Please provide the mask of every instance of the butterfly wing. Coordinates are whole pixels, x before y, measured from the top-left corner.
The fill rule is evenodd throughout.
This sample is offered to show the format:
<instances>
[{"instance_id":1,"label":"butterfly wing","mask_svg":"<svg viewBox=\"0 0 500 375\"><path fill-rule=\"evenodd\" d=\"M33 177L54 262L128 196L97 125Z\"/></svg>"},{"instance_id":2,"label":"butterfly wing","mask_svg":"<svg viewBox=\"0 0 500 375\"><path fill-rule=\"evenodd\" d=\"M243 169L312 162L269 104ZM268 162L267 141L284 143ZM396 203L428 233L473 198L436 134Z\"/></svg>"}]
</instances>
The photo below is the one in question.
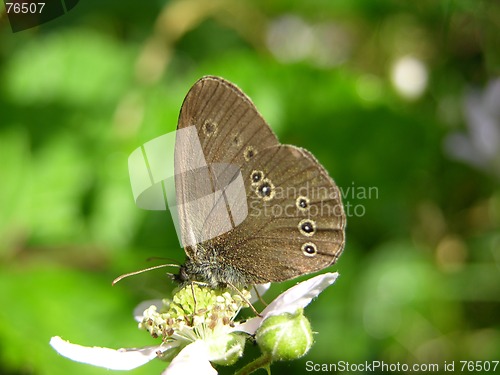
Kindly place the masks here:
<instances>
[{"instance_id":1,"label":"butterfly wing","mask_svg":"<svg viewBox=\"0 0 500 375\"><path fill-rule=\"evenodd\" d=\"M179 223L182 242L189 258L197 258L196 245L219 234L227 232L239 224L246 218L248 210L245 194L245 189L241 176L241 168L247 161L252 159L263 149L279 144L277 138L246 95L230 82L217 77L207 76L195 83L188 93L182 106L178 124L175 155L175 185L178 217L174 221Z\"/></svg>"},{"instance_id":2,"label":"butterfly wing","mask_svg":"<svg viewBox=\"0 0 500 375\"><path fill-rule=\"evenodd\" d=\"M345 218L339 190L325 170L308 151L292 146L280 144L249 98L231 83L216 77L204 77L195 84L189 92L182 107L177 131L194 127L199 141L176 144L176 171L183 171L195 166L198 172L191 175L176 172L176 193L179 206L179 220L183 231L191 233L192 241L185 241L186 254L199 263L211 255L218 268L227 268L238 272L245 283L252 284L285 280L322 269L334 263L343 250ZM208 194L215 191L221 191L226 184L236 182L239 177L241 184L229 194ZM200 214L200 207L186 204L202 196L206 199ZM240 213L244 213L246 218L236 226L235 218ZM222 170L214 174L211 165L222 165ZM220 235L212 236L217 230L221 231ZM199 149L203 152L192 152Z\"/></svg>"}]
</instances>

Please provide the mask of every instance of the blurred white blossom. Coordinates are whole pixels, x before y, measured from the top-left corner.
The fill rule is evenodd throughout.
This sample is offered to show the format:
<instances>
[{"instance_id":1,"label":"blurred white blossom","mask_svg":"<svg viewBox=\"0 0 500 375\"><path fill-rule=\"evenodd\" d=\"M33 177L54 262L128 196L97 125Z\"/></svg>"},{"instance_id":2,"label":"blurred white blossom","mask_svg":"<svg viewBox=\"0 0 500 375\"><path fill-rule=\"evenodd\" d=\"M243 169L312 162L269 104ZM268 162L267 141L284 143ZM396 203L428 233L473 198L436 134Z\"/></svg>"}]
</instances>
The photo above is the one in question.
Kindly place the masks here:
<instances>
[{"instance_id":1,"label":"blurred white blossom","mask_svg":"<svg viewBox=\"0 0 500 375\"><path fill-rule=\"evenodd\" d=\"M465 94L463 103L467 128L467 132L452 132L445 140L445 150L451 157L465 162L477 168L500 177L500 79L491 80L484 91L471 90Z\"/></svg>"}]
</instances>

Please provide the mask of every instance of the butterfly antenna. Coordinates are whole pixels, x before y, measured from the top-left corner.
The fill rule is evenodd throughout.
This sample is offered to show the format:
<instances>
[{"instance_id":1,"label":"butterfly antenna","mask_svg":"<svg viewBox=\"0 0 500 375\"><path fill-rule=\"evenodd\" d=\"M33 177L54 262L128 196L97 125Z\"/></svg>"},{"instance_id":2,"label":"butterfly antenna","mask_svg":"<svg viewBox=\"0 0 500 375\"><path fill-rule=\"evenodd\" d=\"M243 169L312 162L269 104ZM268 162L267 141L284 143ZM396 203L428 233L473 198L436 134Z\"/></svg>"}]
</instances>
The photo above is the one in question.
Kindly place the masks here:
<instances>
[{"instance_id":1,"label":"butterfly antenna","mask_svg":"<svg viewBox=\"0 0 500 375\"><path fill-rule=\"evenodd\" d=\"M118 282L127 277L136 275L145 272L161 268L168 267L179 267L180 269L180 265L176 264L162 264L164 265L159 265L140 270L125 274L122 275L113 280L112 285L114 285Z\"/></svg>"},{"instance_id":2,"label":"butterfly antenna","mask_svg":"<svg viewBox=\"0 0 500 375\"><path fill-rule=\"evenodd\" d=\"M148 258L147 257L146 261L159 260L169 261L172 262L176 262L176 260L172 258L164 257L153 256Z\"/></svg>"}]
</instances>

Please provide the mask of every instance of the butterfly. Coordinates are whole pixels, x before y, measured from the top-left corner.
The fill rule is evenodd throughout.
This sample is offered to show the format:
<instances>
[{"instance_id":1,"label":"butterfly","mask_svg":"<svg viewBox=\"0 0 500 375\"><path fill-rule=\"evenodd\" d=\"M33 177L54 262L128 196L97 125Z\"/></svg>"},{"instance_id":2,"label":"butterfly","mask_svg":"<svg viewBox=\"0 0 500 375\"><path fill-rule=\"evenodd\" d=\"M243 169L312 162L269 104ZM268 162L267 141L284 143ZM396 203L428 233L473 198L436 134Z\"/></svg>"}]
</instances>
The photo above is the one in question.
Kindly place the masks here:
<instances>
[{"instance_id":1,"label":"butterfly","mask_svg":"<svg viewBox=\"0 0 500 375\"><path fill-rule=\"evenodd\" d=\"M276 136L248 97L235 85L220 77L206 76L196 82L189 91L182 105L178 122L175 149L175 190L178 220L187 258L176 277L179 282L201 282L213 288L229 285L244 286L283 281L321 270L335 263L344 249L346 219L339 189L326 171L309 151L292 145L280 144ZM195 142L187 141L183 131L193 131ZM224 190L225 186L233 186L232 190Z\"/></svg>"}]
</instances>

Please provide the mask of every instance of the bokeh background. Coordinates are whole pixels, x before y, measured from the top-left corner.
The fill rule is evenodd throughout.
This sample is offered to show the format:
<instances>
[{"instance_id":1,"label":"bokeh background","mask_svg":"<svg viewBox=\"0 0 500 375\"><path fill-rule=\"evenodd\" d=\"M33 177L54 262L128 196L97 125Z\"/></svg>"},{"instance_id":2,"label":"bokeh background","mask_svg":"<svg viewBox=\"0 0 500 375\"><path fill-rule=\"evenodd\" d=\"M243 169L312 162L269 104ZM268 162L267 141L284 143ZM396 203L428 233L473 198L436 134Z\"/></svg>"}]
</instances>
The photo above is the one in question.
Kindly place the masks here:
<instances>
[{"instance_id":1,"label":"bokeh background","mask_svg":"<svg viewBox=\"0 0 500 375\"><path fill-rule=\"evenodd\" d=\"M500 360L500 79L500 2L475 0L341 0L289 1L241 0L113 1L82 0L69 14L36 28L12 34L2 6L0 22L0 374L111 374L106 370L72 362L56 354L47 343L55 334L76 343L119 348L157 344L146 332L138 331L130 313L140 300L165 296L174 287L163 269L127 279L112 288L111 281L118 275L160 263L146 261L153 256L184 260L168 212L142 211L134 206L127 169L127 156L144 142L175 129L180 104L191 85L203 75L219 75L234 82L250 96L282 142L305 147L317 157L342 189L348 218L346 251L332 270L338 270L342 277L305 310L316 333L316 342L309 354L298 361L273 365L274 373L305 374L307 359L319 363L378 361L427 364L464 360ZM166 365L157 360L131 372L135 374L159 374ZM268 300L296 282L273 285ZM259 354L250 344L247 358Z\"/></svg>"}]
</instances>

